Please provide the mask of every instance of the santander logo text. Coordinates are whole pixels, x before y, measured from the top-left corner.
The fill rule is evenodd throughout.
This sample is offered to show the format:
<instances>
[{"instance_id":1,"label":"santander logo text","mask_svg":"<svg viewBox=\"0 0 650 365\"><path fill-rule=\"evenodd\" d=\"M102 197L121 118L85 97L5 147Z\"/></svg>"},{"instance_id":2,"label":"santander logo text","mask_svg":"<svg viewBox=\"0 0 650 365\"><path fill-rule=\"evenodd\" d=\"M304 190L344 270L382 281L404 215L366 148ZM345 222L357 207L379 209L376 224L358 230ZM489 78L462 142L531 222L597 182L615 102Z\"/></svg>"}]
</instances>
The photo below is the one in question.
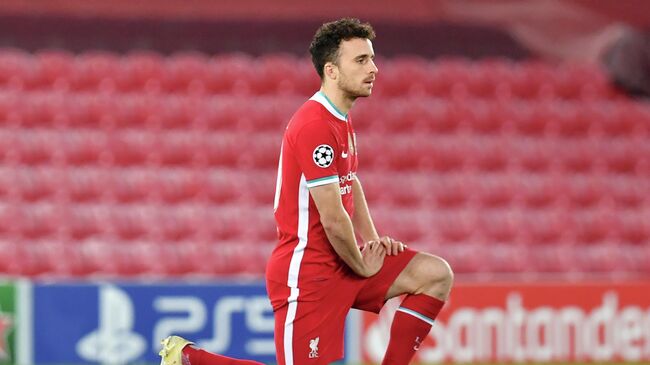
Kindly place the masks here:
<instances>
[{"instance_id":1,"label":"santander logo text","mask_svg":"<svg viewBox=\"0 0 650 365\"><path fill-rule=\"evenodd\" d=\"M578 297L575 304L568 303L573 298L555 299L549 296L546 304L532 305L527 302L525 295L517 291L509 291L501 298L501 305L475 306L467 305L457 306L451 305L447 312L436 321L429 335L416 355L416 361L424 363L457 362L520 362L524 361L545 362L588 361L633 361L650 360L650 303L622 303L619 293L615 290L600 291L598 303L585 305ZM396 302L392 302L374 323L368 323L362 345L368 349L367 358L372 361L380 361L388 341L386 328L390 328Z\"/></svg>"}]
</instances>

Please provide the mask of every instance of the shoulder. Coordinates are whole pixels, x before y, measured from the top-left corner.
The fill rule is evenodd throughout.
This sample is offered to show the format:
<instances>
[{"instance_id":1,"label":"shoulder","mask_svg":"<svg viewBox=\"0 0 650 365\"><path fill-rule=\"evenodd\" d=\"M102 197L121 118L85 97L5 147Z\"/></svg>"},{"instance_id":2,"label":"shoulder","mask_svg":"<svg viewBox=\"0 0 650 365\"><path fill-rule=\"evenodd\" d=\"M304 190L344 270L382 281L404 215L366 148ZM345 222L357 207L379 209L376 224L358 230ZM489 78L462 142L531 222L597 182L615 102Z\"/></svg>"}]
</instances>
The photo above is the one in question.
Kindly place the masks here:
<instances>
[{"instance_id":1,"label":"shoulder","mask_svg":"<svg viewBox=\"0 0 650 365\"><path fill-rule=\"evenodd\" d=\"M320 129L324 130L328 130L330 126L328 115L326 109L320 104L312 100L308 100L294 113L287 127L287 133L291 135L297 135L306 130Z\"/></svg>"}]
</instances>

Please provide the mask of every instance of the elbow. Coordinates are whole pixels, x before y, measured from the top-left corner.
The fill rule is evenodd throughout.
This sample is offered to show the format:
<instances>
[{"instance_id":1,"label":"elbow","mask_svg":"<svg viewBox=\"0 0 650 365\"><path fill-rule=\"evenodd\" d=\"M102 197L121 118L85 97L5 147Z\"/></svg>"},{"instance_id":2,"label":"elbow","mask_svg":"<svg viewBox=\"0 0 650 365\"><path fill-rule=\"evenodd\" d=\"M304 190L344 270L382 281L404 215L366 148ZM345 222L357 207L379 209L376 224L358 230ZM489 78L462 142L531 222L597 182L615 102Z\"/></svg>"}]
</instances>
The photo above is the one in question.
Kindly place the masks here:
<instances>
[{"instance_id":1,"label":"elbow","mask_svg":"<svg viewBox=\"0 0 650 365\"><path fill-rule=\"evenodd\" d=\"M344 217L343 217L339 215L321 215L320 220L321 224L326 232L335 232L337 231L339 227L341 227L344 221Z\"/></svg>"}]
</instances>

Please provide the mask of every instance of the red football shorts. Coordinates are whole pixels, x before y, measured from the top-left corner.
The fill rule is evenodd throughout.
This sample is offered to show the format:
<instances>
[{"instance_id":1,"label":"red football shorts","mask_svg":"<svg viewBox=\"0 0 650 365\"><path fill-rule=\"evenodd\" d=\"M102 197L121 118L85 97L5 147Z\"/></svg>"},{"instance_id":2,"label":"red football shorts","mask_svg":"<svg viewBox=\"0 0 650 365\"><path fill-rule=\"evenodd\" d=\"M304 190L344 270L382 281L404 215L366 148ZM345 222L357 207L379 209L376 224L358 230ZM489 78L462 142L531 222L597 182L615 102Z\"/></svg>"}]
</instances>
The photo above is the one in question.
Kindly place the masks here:
<instances>
[{"instance_id":1,"label":"red football shorts","mask_svg":"<svg viewBox=\"0 0 650 365\"><path fill-rule=\"evenodd\" d=\"M369 278L362 278L355 274L346 266L327 279L316 281L300 287L297 301L287 301L291 294L295 295L285 283L267 281L267 289L274 309L276 354L278 365L325 365L343 358L344 340L344 327L346 316L351 308L378 313L384 304L388 289L417 252L408 249L395 256L386 256L381 270L375 275Z\"/></svg>"}]
</instances>

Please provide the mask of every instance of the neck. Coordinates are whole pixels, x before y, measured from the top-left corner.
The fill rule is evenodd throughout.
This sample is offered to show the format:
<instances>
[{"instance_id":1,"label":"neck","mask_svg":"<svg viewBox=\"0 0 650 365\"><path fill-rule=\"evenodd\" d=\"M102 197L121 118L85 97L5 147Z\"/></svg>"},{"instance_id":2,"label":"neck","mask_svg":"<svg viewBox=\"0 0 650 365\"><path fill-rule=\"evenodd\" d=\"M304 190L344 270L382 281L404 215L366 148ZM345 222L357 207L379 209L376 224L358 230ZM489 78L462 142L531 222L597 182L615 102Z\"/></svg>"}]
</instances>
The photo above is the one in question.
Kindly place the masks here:
<instances>
[{"instance_id":1,"label":"neck","mask_svg":"<svg viewBox=\"0 0 650 365\"><path fill-rule=\"evenodd\" d=\"M345 95L341 90L334 85L329 85L323 84L320 89L320 90L338 110L340 112L345 115L347 115L354 104L354 100Z\"/></svg>"}]
</instances>

